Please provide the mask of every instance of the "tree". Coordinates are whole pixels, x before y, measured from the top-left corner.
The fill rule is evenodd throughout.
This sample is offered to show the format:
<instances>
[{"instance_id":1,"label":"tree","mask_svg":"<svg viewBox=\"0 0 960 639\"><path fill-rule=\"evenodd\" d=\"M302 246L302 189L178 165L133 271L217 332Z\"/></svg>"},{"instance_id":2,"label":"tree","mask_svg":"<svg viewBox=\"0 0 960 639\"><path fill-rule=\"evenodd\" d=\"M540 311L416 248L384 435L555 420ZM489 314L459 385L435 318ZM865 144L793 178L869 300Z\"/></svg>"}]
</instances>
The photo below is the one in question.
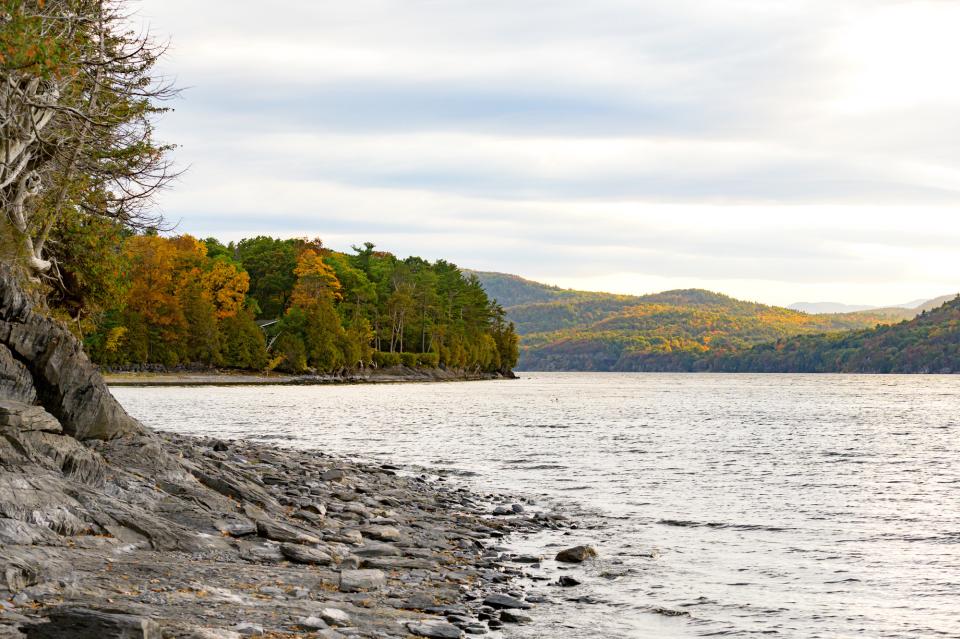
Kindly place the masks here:
<instances>
[{"instance_id":1,"label":"tree","mask_svg":"<svg viewBox=\"0 0 960 639\"><path fill-rule=\"evenodd\" d=\"M202 275L203 285L216 310L216 317L221 320L237 315L243 308L249 286L249 277L247 273L239 270L236 266L231 263L219 260L214 262L212 268Z\"/></svg>"},{"instance_id":2,"label":"tree","mask_svg":"<svg viewBox=\"0 0 960 639\"><path fill-rule=\"evenodd\" d=\"M243 269L248 273L250 280L250 295L256 300L261 316L272 319L280 317L286 309L296 280L294 270L297 264L297 254L292 242L263 236L252 238L239 241L236 251Z\"/></svg>"},{"instance_id":3,"label":"tree","mask_svg":"<svg viewBox=\"0 0 960 639\"><path fill-rule=\"evenodd\" d=\"M291 304L302 306L308 306L317 302L325 301L331 304L342 299L341 286L332 268L326 264L320 256L313 249L307 249L299 256L294 273L297 278L291 297Z\"/></svg>"},{"instance_id":4,"label":"tree","mask_svg":"<svg viewBox=\"0 0 960 639\"><path fill-rule=\"evenodd\" d=\"M146 36L135 36L117 0L6 0L0 32L0 206L5 214L0 222L7 244L4 248L10 261L21 266L31 278L57 278L58 250L48 242L69 213L112 219L127 227L144 228L161 222L146 209L152 195L173 177L165 153L172 147L156 143L153 137L153 118L164 110L157 103L173 95L173 89L154 76L154 67L163 50Z\"/></svg>"}]
</instances>

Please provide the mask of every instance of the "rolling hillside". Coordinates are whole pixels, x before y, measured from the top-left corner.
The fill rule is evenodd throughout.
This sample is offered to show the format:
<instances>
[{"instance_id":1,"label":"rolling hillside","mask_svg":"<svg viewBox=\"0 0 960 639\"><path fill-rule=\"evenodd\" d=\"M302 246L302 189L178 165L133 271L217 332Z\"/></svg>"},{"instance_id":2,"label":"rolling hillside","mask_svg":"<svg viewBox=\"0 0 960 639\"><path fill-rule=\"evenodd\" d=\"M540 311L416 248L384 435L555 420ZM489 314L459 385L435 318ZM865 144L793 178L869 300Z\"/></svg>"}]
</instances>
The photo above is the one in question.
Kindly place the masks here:
<instances>
[{"instance_id":1,"label":"rolling hillside","mask_svg":"<svg viewBox=\"0 0 960 639\"><path fill-rule=\"evenodd\" d=\"M600 371L689 370L706 357L736 352L797 335L824 333L870 328L914 316L918 310L886 309L834 314L812 314L740 300L705 290L693 289L671 291L641 296L633 296L562 289L501 273L474 272L489 295L503 305L521 337L520 370L595 370Z\"/></svg>"},{"instance_id":2,"label":"rolling hillside","mask_svg":"<svg viewBox=\"0 0 960 639\"><path fill-rule=\"evenodd\" d=\"M931 310L925 310L915 318L897 324L880 326L871 329L841 333L798 336L754 347L746 351L712 359L704 368L710 370L744 372L834 372L857 373L960 373L960 295Z\"/></svg>"}]
</instances>

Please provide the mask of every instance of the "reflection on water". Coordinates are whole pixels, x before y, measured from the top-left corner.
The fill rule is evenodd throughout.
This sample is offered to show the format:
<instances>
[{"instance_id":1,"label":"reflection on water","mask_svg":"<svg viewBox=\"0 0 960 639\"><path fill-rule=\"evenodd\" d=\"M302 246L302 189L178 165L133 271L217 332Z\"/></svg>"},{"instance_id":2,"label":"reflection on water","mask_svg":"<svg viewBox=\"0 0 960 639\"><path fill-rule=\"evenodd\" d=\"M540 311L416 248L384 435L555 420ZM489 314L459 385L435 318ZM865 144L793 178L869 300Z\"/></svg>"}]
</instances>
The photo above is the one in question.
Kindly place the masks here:
<instances>
[{"instance_id":1,"label":"reflection on water","mask_svg":"<svg viewBox=\"0 0 960 639\"><path fill-rule=\"evenodd\" d=\"M595 374L531 373L516 381L376 386L117 388L114 393L134 415L153 427L191 433L265 440L299 447L461 471L459 480L480 488L516 491L575 510L584 525L562 540L545 535L524 542L524 549L545 553L549 544L586 541L598 546L605 560L578 575L586 584L563 592L539 586L555 599L584 598L538 609L541 625L511 630L511 636L636 637L747 636L772 633L782 637L960 637L960 499L960 376L868 376Z\"/></svg>"}]
</instances>

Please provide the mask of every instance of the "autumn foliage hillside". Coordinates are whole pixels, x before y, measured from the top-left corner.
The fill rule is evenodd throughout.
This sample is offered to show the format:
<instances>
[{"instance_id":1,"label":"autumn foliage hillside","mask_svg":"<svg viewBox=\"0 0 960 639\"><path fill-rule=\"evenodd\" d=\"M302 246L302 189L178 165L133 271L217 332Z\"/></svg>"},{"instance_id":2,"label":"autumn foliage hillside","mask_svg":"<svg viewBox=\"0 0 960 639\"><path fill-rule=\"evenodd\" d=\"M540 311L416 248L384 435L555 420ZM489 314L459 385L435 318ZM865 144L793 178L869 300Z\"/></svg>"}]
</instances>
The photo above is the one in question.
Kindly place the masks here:
<instances>
[{"instance_id":1,"label":"autumn foliage hillside","mask_svg":"<svg viewBox=\"0 0 960 639\"><path fill-rule=\"evenodd\" d=\"M710 357L740 351L754 346L797 335L862 329L898 320L883 311L817 315L740 300L702 289L682 289L641 296L620 295L559 289L503 274L479 272L477 276L492 297L509 299L513 304L506 307L507 316L521 336L520 368L527 370L586 370L609 371L692 370Z\"/></svg>"},{"instance_id":2,"label":"autumn foliage hillside","mask_svg":"<svg viewBox=\"0 0 960 639\"><path fill-rule=\"evenodd\" d=\"M709 370L751 372L834 372L859 373L960 373L960 296L930 311L925 311L914 319L870 329L840 333L797 336L754 347L746 351L712 359L704 364Z\"/></svg>"}]
</instances>

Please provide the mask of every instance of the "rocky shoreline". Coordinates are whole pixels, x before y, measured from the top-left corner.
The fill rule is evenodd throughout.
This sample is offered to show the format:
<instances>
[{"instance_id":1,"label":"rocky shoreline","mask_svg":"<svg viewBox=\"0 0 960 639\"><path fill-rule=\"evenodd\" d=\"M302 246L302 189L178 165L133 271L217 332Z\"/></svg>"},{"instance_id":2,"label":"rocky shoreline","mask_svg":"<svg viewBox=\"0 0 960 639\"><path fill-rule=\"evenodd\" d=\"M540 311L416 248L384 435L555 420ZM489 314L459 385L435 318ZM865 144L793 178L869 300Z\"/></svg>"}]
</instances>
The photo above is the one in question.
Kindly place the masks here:
<instances>
[{"instance_id":1,"label":"rocky shoreline","mask_svg":"<svg viewBox=\"0 0 960 639\"><path fill-rule=\"evenodd\" d=\"M73 335L55 320L36 312L10 269L0 263L0 639L237 639L241 637L397 638L415 636L443 639L495 633L506 624L532 621L523 611L549 596L524 593L524 574L541 558L511 555L501 544L506 536L568 527L565 518L504 496L474 494L435 475L327 456L321 451L297 451L246 442L229 442L153 432L128 415L115 399Z\"/></svg>"},{"instance_id":2,"label":"rocky shoreline","mask_svg":"<svg viewBox=\"0 0 960 639\"><path fill-rule=\"evenodd\" d=\"M338 384L444 382L496 380L517 378L512 372L508 374L477 372L439 368L413 368L399 366L387 368L359 370L333 374L301 375L211 370L207 371L138 372L124 371L109 371L104 373L104 378L109 386L163 386L208 385L240 386L251 385L315 385Z\"/></svg>"},{"instance_id":3,"label":"rocky shoreline","mask_svg":"<svg viewBox=\"0 0 960 639\"><path fill-rule=\"evenodd\" d=\"M39 411L31 426L4 427L0 451L5 467L0 474L0 562L4 577L0 594L0 638L54 638L117 637L199 639L246 637L458 637L495 633L505 624L531 622L526 610L543 596L527 596L516 579L540 558L505 554L504 536L568 527L564 516L534 511L522 500L476 495L439 477L407 472L394 466L335 459L320 452L287 450L263 445L149 433L83 443L62 434ZM20 456L20 470L10 463Z\"/></svg>"}]
</instances>

